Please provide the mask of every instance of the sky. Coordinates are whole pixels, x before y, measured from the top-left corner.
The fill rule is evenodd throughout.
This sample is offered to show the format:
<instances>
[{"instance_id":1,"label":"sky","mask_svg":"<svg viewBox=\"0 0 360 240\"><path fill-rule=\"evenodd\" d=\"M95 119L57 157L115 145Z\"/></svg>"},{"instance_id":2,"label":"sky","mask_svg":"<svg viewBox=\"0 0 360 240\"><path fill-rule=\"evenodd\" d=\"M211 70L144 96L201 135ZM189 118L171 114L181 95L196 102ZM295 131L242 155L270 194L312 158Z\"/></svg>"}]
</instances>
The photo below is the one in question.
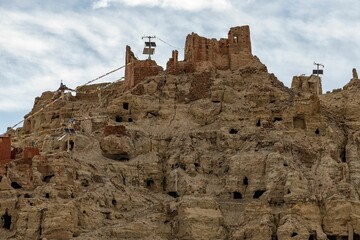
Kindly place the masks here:
<instances>
[{"instance_id":1,"label":"sky","mask_svg":"<svg viewBox=\"0 0 360 240\"><path fill-rule=\"evenodd\" d=\"M304 74L309 75L314 67L314 61L325 65L322 79L324 92L343 87L352 78L352 68L359 68L360 58L360 13L360 2L356 0L320 0L314 1L258 0L71 0L0 0L0 133L22 120L24 115L31 111L35 98L44 92L57 90L61 80L69 87L74 88L103 74L124 65L125 51L126 45L130 45L138 59L146 59L142 52L144 45L142 37L147 35L156 36L157 47L153 59L164 68L173 48L179 49L179 60L183 59L183 51L186 35L195 32L207 38L226 38L230 27L245 25L250 25L252 51L268 68L269 72L274 73L286 86L291 87L292 76ZM119 71L99 81L111 82L120 79L124 75L123 71Z\"/></svg>"}]
</instances>

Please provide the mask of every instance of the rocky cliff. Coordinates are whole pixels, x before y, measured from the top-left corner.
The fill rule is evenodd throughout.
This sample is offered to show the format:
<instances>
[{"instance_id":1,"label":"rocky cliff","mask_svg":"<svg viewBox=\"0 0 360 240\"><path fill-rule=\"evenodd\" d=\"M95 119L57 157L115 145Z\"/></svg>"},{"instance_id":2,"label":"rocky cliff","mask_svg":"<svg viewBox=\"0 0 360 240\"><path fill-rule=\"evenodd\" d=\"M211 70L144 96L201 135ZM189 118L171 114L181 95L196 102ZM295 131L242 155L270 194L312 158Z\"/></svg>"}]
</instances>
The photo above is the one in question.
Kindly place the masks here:
<instances>
[{"instance_id":1,"label":"rocky cliff","mask_svg":"<svg viewBox=\"0 0 360 240\"><path fill-rule=\"evenodd\" d=\"M251 53L250 42L241 43L242 36L249 40L248 27L230 29L229 38L218 41L205 39L193 34L187 37L188 59L179 63L175 52L165 71L158 67L156 63L137 60L127 47L127 80L113 83L79 87L75 96L65 92L62 98L54 92L46 92L36 99L33 109L28 116L40 112L26 120L23 128L11 132L16 158L3 165L0 186L0 213L2 217L1 239L186 239L281 240L292 239L327 240L360 239L360 137L359 106L360 82L356 75L342 90L322 95L320 78L316 76L294 76L291 90L286 87ZM151 66L157 70L149 73Z\"/></svg>"}]
</instances>

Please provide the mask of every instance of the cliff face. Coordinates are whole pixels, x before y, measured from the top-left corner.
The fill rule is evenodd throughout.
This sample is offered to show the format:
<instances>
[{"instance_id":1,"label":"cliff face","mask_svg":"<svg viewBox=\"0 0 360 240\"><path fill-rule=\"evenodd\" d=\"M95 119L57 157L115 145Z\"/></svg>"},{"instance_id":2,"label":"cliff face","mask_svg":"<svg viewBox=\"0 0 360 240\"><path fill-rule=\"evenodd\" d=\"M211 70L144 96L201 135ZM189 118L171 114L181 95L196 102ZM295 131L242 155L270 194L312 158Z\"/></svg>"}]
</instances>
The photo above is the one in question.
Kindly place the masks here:
<instances>
[{"instance_id":1,"label":"cliff face","mask_svg":"<svg viewBox=\"0 0 360 240\"><path fill-rule=\"evenodd\" d=\"M294 78L292 89L286 88L273 74L269 74L257 58L251 55L252 60L236 68L220 69L210 61L187 62L189 71L159 71L140 79L131 78L131 84L120 82L109 85L95 85L79 88L76 96L67 95L48 107L55 93L47 92L37 99L30 115L45 106L44 110L25 123L23 128L14 132L12 140L18 151L18 158L9 162L0 181L0 206L3 224L0 235L4 239L236 239L319 239L360 239L360 169L359 100L360 86L359 79L355 78L341 91L321 95L321 81L315 76ZM65 134L64 127L75 129L75 134ZM33 141L36 145L33 150L25 150ZM202 64L207 64L207 68L198 68ZM40 151L40 155L33 151L37 147Z\"/></svg>"}]
</instances>

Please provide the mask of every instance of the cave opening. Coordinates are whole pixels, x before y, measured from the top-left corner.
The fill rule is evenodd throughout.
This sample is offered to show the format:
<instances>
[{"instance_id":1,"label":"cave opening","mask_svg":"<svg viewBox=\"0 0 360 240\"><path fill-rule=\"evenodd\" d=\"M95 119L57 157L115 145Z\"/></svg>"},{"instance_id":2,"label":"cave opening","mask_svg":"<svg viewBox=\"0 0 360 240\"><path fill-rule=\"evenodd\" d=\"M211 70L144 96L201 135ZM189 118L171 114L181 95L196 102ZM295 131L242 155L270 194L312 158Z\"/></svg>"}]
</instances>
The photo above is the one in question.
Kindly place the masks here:
<instances>
[{"instance_id":1,"label":"cave opening","mask_svg":"<svg viewBox=\"0 0 360 240\"><path fill-rule=\"evenodd\" d=\"M258 190L254 192L253 198L256 199L260 198L263 194L264 192L265 194L265 190Z\"/></svg>"},{"instance_id":2,"label":"cave opening","mask_svg":"<svg viewBox=\"0 0 360 240\"><path fill-rule=\"evenodd\" d=\"M294 237L298 235L298 233L297 232L293 232L291 235L291 237Z\"/></svg>"},{"instance_id":3,"label":"cave opening","mask_svg":"<svg viewBox=\"0 0 360 240\"><path fill-rule=\"evenodd\" d=\"M146 179L145 182L146 186L148 189L152 189L153 188L155 184L154 180L150 178L151 179Z\"/></svg>"},{"instance_id":4,"label":"cave opening","mask_svg":"<svg viewBox=\"0 0 360 240\"><path fill-rule=\"evenodd\" d=\"M169 190L168 195L174 198L178 198L179 196L178 192L176 191L170 191Z\"/></svg>"},{"instance_id":5,"label":"cave opening","mask_svg":"<svg viewBox=\"0 0 360 240\"><path fill-rule=\"evenodd\" d=\"M45 196L45 198L50 198L50 194L48 193L46 193Z\"/></svg>"},{"instance_id":6,"label":"cave opening","mask_svg":"<svg viewBox=\"0 0 360 240\"><path fill-rule=\"evenodd\" d=\"M233 194L233 199L242 199L242 194L240 192L236 191L234 191Z\"/></svg>"},{"instance_id":7,"label":"cave opening","mask_svg":"<svg viewBox=\"0 0 360 240\"><path fill-rule=\"evenodd\" d=\"M316 135L319 135L320 134L320 130L318 129L316 129L315 132Z\"/></svg>"},{"instance_id":8,"label":"cave opening","mask_svg":"<svg viewBox=\"0 0 360 240\"><path fill-rule=\"evenodd\" d=\"M49 183L51 179L51 178L55 176L55 174L51 174L51 175L44 176L43 178L43 182Z\"/></svg>"},{"instance_id":9,"label":"cave opening","mask_svg":"<svg viewBox=\"0 0 360 240\"><path fill-rule=\"evenodd\" d=\"M123 120L124 119L120 116L118 114L115 118L115 121L118 122L122 122Z\"/></svg>"},{"instance_id":10,"label":"cave opening","mask_svg":"<svg viewBox=\"0 0 360 240\"><path fill-rule=\"evenodd\" d=\"M261 121L262 120L258 119L256 125L258 127L262 126L261 125Z\"/></svg>"},{"instance_id":11,"label":"cave opening","mask_svg":"<svg viewBox=\"0 0 360 240\"><path fill-rule=\"evenodd\" d=\"M229 131L230 134L237 134L238 132L238 130L233 128L232 127Z\"/></svg>"},{"instance_id":12,"label":"cave opening","mask_svg":"<svg viewBox=\"0 0 360 240\"><path fill-rule=\"evenodd\" d=\"M123 105L123 109L128 110L129 108L129 103L128 102L124 102Z\"/></svg>"},{"instance_id":13,"label":"cave opening","mask_svg":"<svg viewBox=\"0 0 360 240\"><path fill-rule=\"evenodd\" d=\"M248 186L249 182L248 178L245 176L243 180L243 184L244 186Z\"/></svg>"},{"instance_id":14,"label":"cave opening","mask_svg":"<svg viewBox=\"0 0 360 240\"><path fill-rule=\"evenodd\" d=\"M279 122L283 120L281 117L275 117L273 121L274 122Z\"/></svg>"},{"instance_id":15,"label":"cave opening","mask_svg":"<svg viewBox=\"0 0 360 240\"><path fill-rule=\"evenodd\" d=\"M14 181L15 182L11 182L11 187L15 189L21 189L22 187L20 184Z\"/></svg>"},{"instance_id":16,"label":"cave opening","mask_svg":"<svg viewBox=\"0 0 360 240\"><path fill-rule=\"evenodd\" d=\"M11 226L11 217L8 213L7 210L4 215L2 217L3 223L3 227L8 230L10 230Z\"/></svg>"},{"instance_id":17,"label":"cave opening","mask_svg":"<svg viewBox=\"0 0 360 240\"><path fill-rule=\"evenodd\" d=\"M128 122L133 122L133 119L132 118L128 118Z\"/></svg>"},{"instance_id":18,"label":"cave opening","mask_svg":"<svg viewBox=\"0 0 360 240\"><path fill-rule=\"evenodd\" d=\"M117 205L117 203L116 199L113 199L112 201L112 205L115 206Z\"/></svg>"}]
</instances>

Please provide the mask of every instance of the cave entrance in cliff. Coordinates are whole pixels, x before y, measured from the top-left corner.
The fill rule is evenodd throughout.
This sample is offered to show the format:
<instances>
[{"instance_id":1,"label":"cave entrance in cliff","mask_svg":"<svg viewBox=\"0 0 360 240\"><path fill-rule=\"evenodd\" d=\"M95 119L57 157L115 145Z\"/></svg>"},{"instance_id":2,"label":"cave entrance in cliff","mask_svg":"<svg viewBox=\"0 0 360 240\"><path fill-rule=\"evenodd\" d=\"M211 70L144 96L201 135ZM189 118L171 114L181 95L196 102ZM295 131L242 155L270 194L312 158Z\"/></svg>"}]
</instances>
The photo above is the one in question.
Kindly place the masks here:
<instances>
[{"instance_id":1,"label":"cave entrance in cliff","mask_svg":"<svg viewBox=\"0 0 360 240\"><path fill-rule=\"evenodd\" d=\"M115 121L118 122L123 122L123 118L121 116L117 115L115 118Z\"/></svg>"},{"instance_id":2,"label":"cave entrance in cliff","mask_svg":"<svg viewBox=\"0 0 360 240\"><path fill-rule=\"evenodd\" d=\"M234 128L232 128L229 130L229 134L237 134L238 132L238 130Z\"/></svg>"},{"instance_id":3,"label":"cave entrance in cliff","mask_svg":"<svg viewBox=\"0 0 360 240\"><path fill-rule=\"evenodd\" d=\"M243 184L244 186L248 186L249 182L248 183L248 178L245 176L243 180Z\"/></svg>"},{"instance_id":4,"label":"cave entrance in cliff","mask_svg":"<svg viewBox=\"0 0 360 240\"><path fill-rule=\"evenodd\" d=\"M15 189L21 189L22 187L20 184L14 181L15 182L11 182L11 187Z\"/></svg>"},{"instance_id":5,"label":"cave entrance in cliff","mask_svg":"<svg viewBox=\"0 0 360 240\"><path fill-rule=\"evenodd\" d=\"M265 194L265 190L258 190L254 192L253 198L256 199L260 198L263 194L264 192Z\"/></svg>"},{"instance_id":6,"label":"cave entrance in cliff","mask_svg":"<svg viewBox=\"0 0 360 240\"><path fill-rule=\"evenodd\" d=\"M12 216L8 215L7 210L3 216L2 215L3 224L3 228L10 230L11 226L11 217Z\"/></svg>"},{"instance_id":7,"label":"cave entrance in cliff","mask_svg":"<svg viewBox=\"0 0 360 240\"><path fill-rule=\"evenodd\" d=\"M236 191L234 191L233 194L233 199L242 199L242 194L240 192Z\"/></svg>"},{"instance_id":8,"label":"cave entrance in cliff","mask_svg":"<svg viewBox=\"0 0 360 240\"><path fill-rule=\"evenodd\" d=\"M178 198L179 196L178 192L176 191L172 191L168 192L168 195L174 198Z\"/></svg>"},{"instance_id":9,"label":"cave entrance in cliff","mask_svg":"<svg viewBox=\"0 0 360 240\"><path fill-rule=\"evenodd\" d=\"M123 105L123 109L128 110L129 108L129 103L128 102L124 102Z\"/></svg>"},{"instance_id":10,"label":"cave entrance in cliff","mask_svg":"<svg viewBox=\"0 0 360 240\"><path fill-rule=\"evenodd\" d=\"M317 239L316 234L317 233L311 233L309 236L308 240L316 240Z\"/></svg>"},{"instance_id":11,"label":"cave entrance in cliff","mask_svg":"<svg viewBox=\"0 0 360 240\"><path fill-rule=\"evenodd\" d=\"M155 183L153 179L149 178L150 179L146 179L145 182L145 186L149 189L153 189L155 185Z\"/></svg>"}]
</instances>

